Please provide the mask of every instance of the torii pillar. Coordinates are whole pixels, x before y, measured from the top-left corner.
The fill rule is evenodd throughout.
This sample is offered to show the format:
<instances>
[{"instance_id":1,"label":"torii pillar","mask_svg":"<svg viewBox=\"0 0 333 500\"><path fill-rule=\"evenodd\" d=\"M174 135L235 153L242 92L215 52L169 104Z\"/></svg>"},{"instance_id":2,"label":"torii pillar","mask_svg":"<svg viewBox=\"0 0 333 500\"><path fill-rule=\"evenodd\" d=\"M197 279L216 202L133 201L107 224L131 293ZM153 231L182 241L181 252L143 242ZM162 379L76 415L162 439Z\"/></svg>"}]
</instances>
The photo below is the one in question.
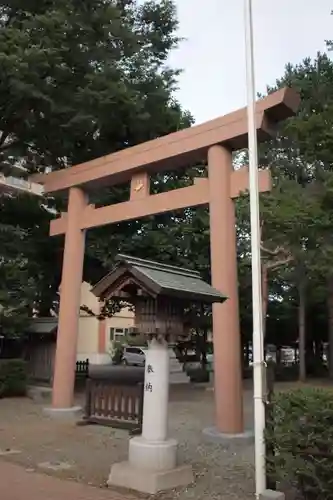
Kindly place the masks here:
<instances>
[{"instance_id":1,"label":"torii pillar","mask_svg":"<svg viewBox=\"0 0 333 500\"><path fill-rule=\"evenodd\" d=\"M251 438L252 434L248 431L244 432L243 407L242 364L239 306L238 276L237 267L237 250L236 223L234 199L240 196L242 192L247 191L249 184L248 169L244 168L234 171L232 161L232 151L220 145L214 145L208 151L210 233L211 273L212 286L223 293L228 299L222 304L217 303L213 304L214 379L215 401L216 416L214 428L205 429L204 433L215 439L232 437ZM271 179L269 171L261 170L258 179L260 192L271 191Z\"/></svg>"},{"instance_id":2,"label":"torii pillar","mask_svg":"<svg viewBox=\"0 0 333 500\"><path fill-rule=\"evenodd\" d=\"M208 150L208 167L210 198L210 237L212 286L223 293L228 299L222 304L213 304L214 377L216 417L215 423L217 431L228 434L240 434L244 432L241 350L240 326L239 319L236 232L236 223L234 202L231 196L232 152L221 146L215 145Z\"/></svg>"},{"instance_id":3,"label":"torii pillar","mask_svg":"<svg viewBox=\"0 0 333 500\"><path fill-rule=\"evenodd\" d=\"M58 326L52 398L52 410L46 408L46 412L58 413L75 413L81 409L73 407L73 391L75 380L75 372L77 348L77 341L79 322L80 301L85 247L85 230L80 230L80 219L88 203L87 196L79 187L72 187L69 191L68 210L66 215L67 223L67 230L65 234L65 239L63 259Z\"/></svg>"}]
</instances>

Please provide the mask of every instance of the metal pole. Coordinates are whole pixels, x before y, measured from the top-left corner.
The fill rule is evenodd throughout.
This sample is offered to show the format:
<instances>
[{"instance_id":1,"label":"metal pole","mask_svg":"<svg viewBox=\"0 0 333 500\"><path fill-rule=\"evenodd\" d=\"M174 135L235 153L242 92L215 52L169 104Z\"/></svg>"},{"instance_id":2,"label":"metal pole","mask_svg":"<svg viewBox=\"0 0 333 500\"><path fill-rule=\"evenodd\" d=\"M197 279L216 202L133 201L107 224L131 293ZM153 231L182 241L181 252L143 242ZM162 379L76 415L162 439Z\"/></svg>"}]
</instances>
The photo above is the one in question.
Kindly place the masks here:
<instances>
[{"instance_id":1,"label":"metal pole","mask_svg":"<svg viewBox=\"0 0 333 500\"><path fill-rule=\"evenodd\" d=\"M265 408L263 396L264 355L262 309L261 270L260 243L261 243L260 226L258 176L258 166L257 135L255 109L255 87L254 64L252 8L252 0L244 0L245 14L246 73L247 81L248 127L249 172L250 208L251 230L252 288L253 320L253 354L254 410L255 444L255 469L256 497L259 498L266 488L266 464L264 435L265 427Z\"/></svg>"}]
</instances>

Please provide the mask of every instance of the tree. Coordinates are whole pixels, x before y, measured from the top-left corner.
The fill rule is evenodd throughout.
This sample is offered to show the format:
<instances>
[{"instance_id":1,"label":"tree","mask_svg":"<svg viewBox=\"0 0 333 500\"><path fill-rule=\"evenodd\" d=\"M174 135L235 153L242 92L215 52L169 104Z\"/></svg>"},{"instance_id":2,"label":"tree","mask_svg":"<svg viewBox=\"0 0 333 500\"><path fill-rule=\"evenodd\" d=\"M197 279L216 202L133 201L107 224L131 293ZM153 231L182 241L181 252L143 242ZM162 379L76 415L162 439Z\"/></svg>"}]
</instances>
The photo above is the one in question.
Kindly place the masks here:
<instances>
[{"instance_id":1,"label":"tree","mask_svg":"<svg viewBox=\"0 0 333 500\"><path fill-rule=\"evenodd\" d=\"M29 299L32 300L33 278L29 274L25 258L18 258L16 248L12 247L14 242L19 247L26 234L19 228L8 228L5 224L0 224L0 242L1 248L0 271L0 332L1 336L16 336L25 325L29 314Z\"/></svg>"},{"instance_id":2,"label":"tree","mask_svg":"<svg viewBox=\"0 0 333 500\"><path fill-rule=\"evenodd\" d=\"M263 237L265 242L266 252L275 253L277 248L284 256L285 272L292 271L291 280L296 283L299 294L299 341L300 363L300 379L305 380L305 335L306 289L309 279L308 274L317 257L318 250L317 241L323 218L320 193L316 188L316 182L303 186L296 181L283 178L280 179L271 195L267 196L262 204L265 223L263 233Z\"/></svg>"},{"instance_id":3,"label":"tree","mask_svg":"<svg viewBox=\"0 0 333 500\"><path fill-rule=\"evenodd\" d=\"M0 302L2 309L2 334L23 334L29 320L36 311L40 311L42 315L55 309L55 292L59 284L59 260L61 260L60 245L45 237L52 215L43 206L42 199L39 203L29 195L7 196L3 194L0 198L0 217L1 221L0 242L0 271L1 277Z\"/></svg>"},{"instance_id":4,"label":"tree","mask_svg":"<svg viewBox=\"0 0 333 500\"><path fill-rule=\"evenodd\" d=\"M331 359L333 360L333 277L331 269L331 260L327 257L332 255L332 240L331 231L333 211L327 209L327 189L333 169L333 132L333 64L327 55L319 53L314 60L306 59L299 65L287 65L284 76L278 81L276 86L292 85L299 90L302 100L300 109L296 117L289 120L275 142L267 145L264 154L267 162L273 165L274 170L286 178L293 179L301 186L306 187L312 184L317 191L317 197L322 196L322 206L321 215L316 220L316 262L310 273L319 273L327 282L327 300L330 330ZM330 362L331 375L333 378L333 363Z\"/></svg>"},{"instance_id":5,"label":"tree","mask_svg":"<svg viewBox=\"0 0 333 500\"><path fill-rule=\"evenodd\" d=\"M262 304L263 328L264 336L265 338L266 326L266 320L269 297L269 274L283 266L287 266L292 262L293 258L289 251L284 247L278 246L273 249L266 247L261 241L261 251L262 255L261 262L262 291Z\"/></svg>"},{"instance_id":6,"label":"tree","mask_svg":"<svg viewBox=\"0 0 333 500\"><path fill-rule=\"evenodd\" d=\"M133 0L111 2L107 0L46 0L25 2L17 0L0 4L1 21L0 44L0 67L2 76L0 87L0 129L2 133L0 143L5 157L15 156L26 161L30 169L61 168L133 145L188 125L190 121L189 115L182 112L179 104L172 97L177 72L164 67L170 50L176 46L178 39L176 35L177 22L174 3L168 0L160 2L149 1L141 5Z\"/></svg>"},{"instance_id":7,"label":"tree","mask_svg":"<svg viewBox=\"0 0 333 500\"><path fill-rule=\"evenodd\" d=\"M178 71L169 69L166 64L169 53L178 43L175 6L172 1L138 3L134 0L111 1L107 0L53 0L27 1L0 2L0 170L6 170L11 164L20 163L31 172L63 168L157 137L190 125L192 118L173 97ZM34 281L34 302L37 313L45 315L56 301L60 278L62 243L49 240L48 231L50 213L43 208L52 206L56 211L64 207L62 197L30 200L29 205L20 198L2 199L2 216L6 211L6 222L14 229L17 224L28 230L30 255L26 256L27 245L16 247L14 231L10 232L18 259L27 259L30 275L34 277L37 265L40 279ZM110 247L116 254L119 241L130 241L137 236L140 226L136 222L112 228L112 237L109 230L104 228L89 235L88 244L88 266L85 266L85 278L91 282L100 278L102 270L98 262L109 263ZM124 199L128 190L120 186L102 194L98 193L92 201L102 204Z\"/></svg>"}]
</instances>

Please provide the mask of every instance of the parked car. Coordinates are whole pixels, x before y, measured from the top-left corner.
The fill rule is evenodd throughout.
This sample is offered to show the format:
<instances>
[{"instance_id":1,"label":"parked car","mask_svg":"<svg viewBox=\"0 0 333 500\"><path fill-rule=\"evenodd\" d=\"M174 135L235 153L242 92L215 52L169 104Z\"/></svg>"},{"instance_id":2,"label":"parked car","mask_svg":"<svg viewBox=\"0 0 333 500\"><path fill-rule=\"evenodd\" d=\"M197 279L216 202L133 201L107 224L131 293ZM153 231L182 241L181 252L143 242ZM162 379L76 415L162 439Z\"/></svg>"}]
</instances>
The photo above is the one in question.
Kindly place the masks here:
<instances>
[{"instance_id":1,"label":"parked car","mask_svg":"<svg viewBox=\"0 0 333 500\"><path fill-rule=\"evenodd\" d=\"M206 357L207 363L212 365L213 367L214 359L213 354L211 353L207 354Z\"/></svg>"},{"instance_id":2,"label":"parked car","mask_svg":"<svg viewBox=\"0 0 333 500\"><path fill-rule=\"evenodd\" d=\"M130 366L144 366L145 364L145 349L140 347L129 346L125 346L123 350L122 363L122 364Z\"/></svg>"}]
</instances>

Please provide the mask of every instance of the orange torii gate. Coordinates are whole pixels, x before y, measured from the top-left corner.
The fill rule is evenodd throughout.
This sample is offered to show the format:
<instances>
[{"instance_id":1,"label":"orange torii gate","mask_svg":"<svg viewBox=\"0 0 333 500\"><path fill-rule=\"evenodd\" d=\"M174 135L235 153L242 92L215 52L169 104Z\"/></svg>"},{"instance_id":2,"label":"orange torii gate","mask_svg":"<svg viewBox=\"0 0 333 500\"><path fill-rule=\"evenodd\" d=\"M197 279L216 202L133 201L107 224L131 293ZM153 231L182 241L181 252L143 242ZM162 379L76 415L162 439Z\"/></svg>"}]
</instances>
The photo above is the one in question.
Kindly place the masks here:
<instances>
[{"instance_id":1,"label":"orange torii gate","mask_svg":"<svg viewBox=\"0 0 333 500\"><path fill-rule=\"evenodd\" d=\"M73 397L80 297L85 247L85 231L90 228L143 217L193 206L209 205L210 215L210 230L212 286L229 298L226 302L213 304L213 331L215 378L216 425L219 431L229 434L243 433L243 420L237 265L234 199L248 189L248 169L244 167L234 172L232 165L232 151L247 147L247 114L245 108L219 118L64 170L33 176L33 180L44 185L45 193L69 192L67 212L51 222L50 231L51 236L65 234L57 343L53 389L52 407L55 411L70 410L73 404ZM299 104L299 97L292 89L286 88L273 93L256 103L256 122L259 141L264 141L274 135L278 123L294 114ZM150 174L170 170L202 161L208 161L208 178L196 178L193 185L159 194L150 195ZM130 201L97 208L89 204L88 195L91 190L130 181ZM259 188L261 192L270 191L270 173L264 169L259 176Z\"/></svg>"}]
</instances>

